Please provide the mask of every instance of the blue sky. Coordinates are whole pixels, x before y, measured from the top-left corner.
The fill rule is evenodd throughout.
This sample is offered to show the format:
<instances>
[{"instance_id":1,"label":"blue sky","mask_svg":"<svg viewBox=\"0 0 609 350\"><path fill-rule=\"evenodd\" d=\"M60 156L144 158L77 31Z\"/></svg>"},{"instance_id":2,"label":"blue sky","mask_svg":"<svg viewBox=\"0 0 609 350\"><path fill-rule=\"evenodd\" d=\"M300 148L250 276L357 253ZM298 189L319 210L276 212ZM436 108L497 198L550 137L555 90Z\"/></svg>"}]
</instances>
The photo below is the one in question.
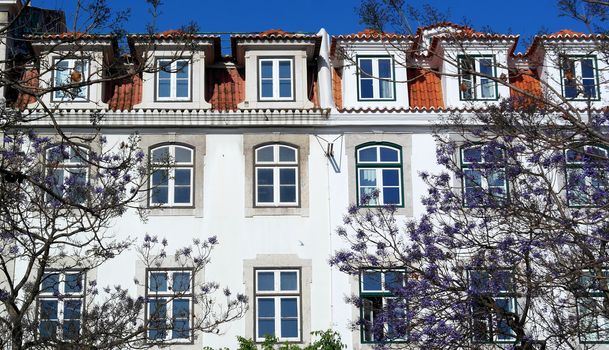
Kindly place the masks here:
<instances>
[{"instance_id":1,"label":"blue sky","mask_svg":"<svg viewBox=\"0 0 609 350\"><path fill-rule=\"evenodd\" d=\"M272 28L280 28L287 31L316 32L323 27L331 34L353 33L363 29L355 10L359 0L233 0L229 1L185 0L164 0L162 14L157 23L159 30L175 29L191 21L197 22L202 32L250 32L261 31ZM499 1L479 0L436 0L407 1L415 5L428 4L448 14L451 21L462 24L465 18L477 29L491 27L497 32L521 34L523 40L543 29L552 32L566 28L585 31L581 24L565 17L560 17L555 0L503 0ZM145 0L106 0L110 5L117 9L132 8L131 17L125 28L131 32L144 32L151 16L146 12L147 6ZM35 6L64 9L69 22L75 0L32 0Z\"/></svg>"}]
</instances>

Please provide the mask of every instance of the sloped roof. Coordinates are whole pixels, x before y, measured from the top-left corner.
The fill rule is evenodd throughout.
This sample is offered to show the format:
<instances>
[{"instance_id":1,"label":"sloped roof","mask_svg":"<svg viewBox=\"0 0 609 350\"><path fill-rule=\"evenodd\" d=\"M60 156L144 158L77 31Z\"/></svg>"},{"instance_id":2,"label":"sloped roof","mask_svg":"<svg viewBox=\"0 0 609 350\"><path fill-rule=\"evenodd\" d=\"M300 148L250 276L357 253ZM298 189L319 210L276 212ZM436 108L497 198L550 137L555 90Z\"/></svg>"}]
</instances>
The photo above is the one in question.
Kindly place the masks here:
<instances>
[{"instance_id":1,"label":"sloped roof","mask_svg":"<svg viewBox=\"0 0 609 350\"><path fill-rule=\"evenodd\" d=\"M409 106L412 108L444 108L442 88L440 75L436 72L426 69L408 69L408 76Z\"/></svg>"},{"instance_id":2,"label":"sloped roof","mask_svg":"<svg viewBox=\"0 0 609 350\"><path fill-rule=\"evenodd\" d=\"M532 95L542 97L542 90L541 83L537 74L534 70L526 70L522 70L511 72L509 80L514 87L527 92ZM525 107L533 103L539 103L533 98L522 93L512 88L510 92L514 105L518 107Z\"/></svg>"},{"instance_id":3,"label":"sloped roof","mask_svg":"<svg viewBox=\"0 0 609 350\"><path fill-rule=\"evenodd\" d=\"M342 72L340 72L337 68L333 68L332 71L332 88L334 101L336 108L340 110L341 109L343 108L342 89Z\"/></svg>"},{"instance_id":4,"label":"sloped roof","mask_svg":"<svg viewBox=\"0 0 609 350\"><path fill-rule=\"evenodd\" d=\"M238 109L237 105L245 100L245 75L243 69L237 69L235 66L223 68L211 68L206 71L206 99L212 106L213 110L233 111Z\"/></svg>"},{"instance_id":5,"label":"sloped roof","mask_svg":"<svg viewBox=\"0 0 609 350\"><path fill-rule=\"evenodd\" d=\"M35 68L24 70L19 83L25 88L34 90L39 87L39 71ZM22 91L19 91L17 98L15 102L14 107L20 110L26 109L28 105L37 101L35 97Z\"/></svg>"},{"instance_id":6,"label":"sloped roof","mask_svg":"<svg viewBox=\"0 0 609 350\"><path fill-rule=\"evenodd\" d=\"M108 108L114 111L128 111L133 110L134 106L142 102L142 89L143 85L142 78L137 74L126 77L122 79L111 82L111 93L108 102Z\"/></svg>"}]
</instances>

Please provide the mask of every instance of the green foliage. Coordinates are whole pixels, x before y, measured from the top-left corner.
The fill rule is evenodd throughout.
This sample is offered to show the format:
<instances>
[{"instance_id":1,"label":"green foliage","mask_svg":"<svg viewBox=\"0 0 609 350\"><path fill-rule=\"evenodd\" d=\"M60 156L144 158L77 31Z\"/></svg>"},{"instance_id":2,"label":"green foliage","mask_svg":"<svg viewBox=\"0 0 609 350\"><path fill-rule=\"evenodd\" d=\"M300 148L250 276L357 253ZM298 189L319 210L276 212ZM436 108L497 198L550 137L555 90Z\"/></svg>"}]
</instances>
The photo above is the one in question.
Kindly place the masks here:
<instances>
[{"instance_id":1,"label":"green foliage","mask_svg":"<svg viewBox=\"0 0 609 350\"><path fill-rule=\"evenodd\" d=\"M324 331L315 331L311 333L314 337L319 337L312 343L302 348L299 345L287 343L279 343L278 339L268 335L263 342L259 344L260 348L257 345L254 340L241 337L237 337L239 345L238 350L337 350L346 349L346 345L342 344L340 336L338 333L332 330L328 330ZM207 347L202 350L214 350L208 347ZM229 350L225 348L217 350Z\"/></svg>"}]
</instances>

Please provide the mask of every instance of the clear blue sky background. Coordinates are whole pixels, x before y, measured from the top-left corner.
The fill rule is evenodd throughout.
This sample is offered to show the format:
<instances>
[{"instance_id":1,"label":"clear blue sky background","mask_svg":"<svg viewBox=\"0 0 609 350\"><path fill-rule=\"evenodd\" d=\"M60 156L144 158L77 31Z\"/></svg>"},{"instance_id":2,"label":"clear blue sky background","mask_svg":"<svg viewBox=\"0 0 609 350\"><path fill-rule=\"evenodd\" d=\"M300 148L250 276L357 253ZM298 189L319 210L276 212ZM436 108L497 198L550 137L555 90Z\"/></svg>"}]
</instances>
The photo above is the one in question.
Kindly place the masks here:
<instances>
[{"instance_id":1,"label":"clear blue sky background","mask_svg":"<svg viewBox=\"0 0 609 350\"><path fill-rule=\"evenodd\" d=\"M249 32L262 31L272 28L280 28L287 31L316 32L323 27L331 34L341 34L357 32L363 29L355 9L360 4L358 0L190 0L164 0L162 14L157 23L159 30L175 29L191 21L197 22L202 32ZM447 14L450 20L457 23L463 23L465 19L477 29L491 26L496 32L520 34L522 38L519 50L523 50L522 39L528 39L540 30L553 32L566 28L582 31L586 31L581 24L571 19L559 16L556 0L481 0L405 0L417 6L428 4ZM150 18L145 0L107 0L108 4L117 9L131 8L131 17L125 27L130 32L144 32ZM33 5L41 7L63 9L70 23L75 0L33 0Z\"/></svg>"}]
</instances>

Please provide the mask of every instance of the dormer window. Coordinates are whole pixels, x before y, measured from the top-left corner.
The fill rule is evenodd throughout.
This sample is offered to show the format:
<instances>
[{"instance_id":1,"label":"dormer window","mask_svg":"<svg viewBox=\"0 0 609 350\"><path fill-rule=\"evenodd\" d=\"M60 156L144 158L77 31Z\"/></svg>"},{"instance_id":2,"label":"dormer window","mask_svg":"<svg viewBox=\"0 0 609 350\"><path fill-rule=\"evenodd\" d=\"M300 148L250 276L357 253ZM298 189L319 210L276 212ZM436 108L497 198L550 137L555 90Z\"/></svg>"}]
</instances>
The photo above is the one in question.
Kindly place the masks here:
<instances>
[{"instance_id":1,"label":"dormer window","mask_svg":"<svg viewBox=\"0 0 609 350\"><path fill-rule=\"evenodd\" d=\"M393 60L391 56L383 56L379 57L357 57L358 71L358 98L361 101L376 100L395 100L395 93L394 95L395 86Z\"/></svg>"},{"instance_id":2,"label":"dormer window","mask_svg":"<svg viewBox=\"0 0 609 350\"><path fill-rule=\"evenodd\" d=\"M190 59L159 59L157 62L157 68L156 101L187 101L191 99L190 93L191 89L190 84Z\"/></svg>"},{"instance_id":3,"label":"dormer window","mask_svg":"<svg viewBox=\"0 0 609 350\"><path fill-rule=\"evenodd\" d=\"M52 62L54 67L53 88L60 88L66 86L66 87L53 92L53 101L84 101L88 99L88 85L81 86L77 86L85 81L89 75L89 60L80 58L64 58L62 59L56 59Z\"/></svg>"},{"instance_id":4,"label":"dormer window","mask_svg":"<svg viewBox=\"0 0 609 350\"><path fill-rule=\"evenodd\" d=\"M562 57L561 68L563 91L563 96L568 99L580 99L585 100L590 99L595 100L599 99L597 85L597 72L596 57L592 56L570 56L568 57Z\"/></svg>"},{"instance_id":5,"label":"dormer window","mask_svg":"<svg viewBox=\"0 0 609 350\"><path fill-rule=\"evenodd\" d=\"M491 79L496 76L495 71L495 60L493 56L461 56L458 58L459 66L459 87L461 100L497 100L497 83Z\"/></svg>"},{"instance_id":6,"label":"dormer window","mask_svg":"<svg viewBox=\"0 0 609 350\"><path fill-rule=\"evenodd\" d=\"M259 101L290 101L294 100L294 87L293 58L265 58L259 60Z\"/></svg>"}]
</instances>

